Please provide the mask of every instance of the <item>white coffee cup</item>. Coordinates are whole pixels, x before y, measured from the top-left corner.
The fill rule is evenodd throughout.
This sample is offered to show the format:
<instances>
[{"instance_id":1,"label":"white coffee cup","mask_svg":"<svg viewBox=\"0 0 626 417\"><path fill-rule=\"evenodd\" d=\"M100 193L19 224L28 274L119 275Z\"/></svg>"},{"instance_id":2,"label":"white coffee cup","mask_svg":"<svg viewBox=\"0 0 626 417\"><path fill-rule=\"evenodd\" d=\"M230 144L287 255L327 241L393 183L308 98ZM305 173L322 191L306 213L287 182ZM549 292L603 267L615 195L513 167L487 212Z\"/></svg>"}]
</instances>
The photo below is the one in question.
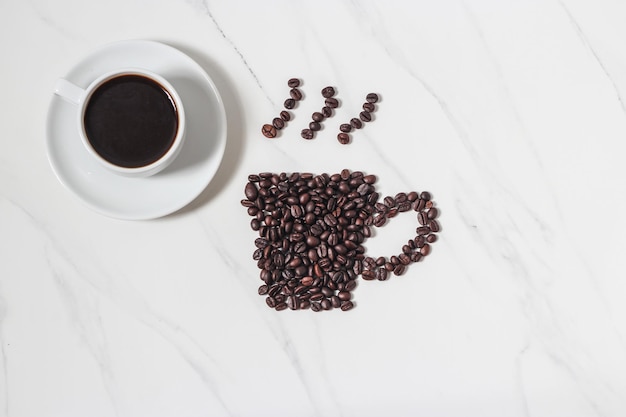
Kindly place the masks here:
<instances>
[{"instance_id":1,"label":"white coffee cup","mask_svg":"<svg viewBox=\"0 0 626 417\"><path fill-rule=\"evenodd\" d=\"M78 106L78 131L82 142L89 153L93 157L103 166L115 173L127 176L144 177L158 173L172 163L181 150L185 139L185 114L182 101L173 86L161 76L153 72L137 68L123 68L103 74L84 89L64 79L59 79L56 85L55 94Z\"/></svg>"}]
</instances>

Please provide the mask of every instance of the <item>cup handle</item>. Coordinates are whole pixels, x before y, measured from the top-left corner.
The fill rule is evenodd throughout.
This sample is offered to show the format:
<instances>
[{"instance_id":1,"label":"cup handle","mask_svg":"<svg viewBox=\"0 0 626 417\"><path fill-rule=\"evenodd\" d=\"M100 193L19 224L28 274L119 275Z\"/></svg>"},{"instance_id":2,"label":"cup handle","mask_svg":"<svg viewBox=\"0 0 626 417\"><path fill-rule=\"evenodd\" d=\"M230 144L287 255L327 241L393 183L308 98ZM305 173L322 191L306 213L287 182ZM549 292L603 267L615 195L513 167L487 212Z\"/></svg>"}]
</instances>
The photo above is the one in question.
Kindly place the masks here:
<instances>
[{"instance_id":1,"label":"cup handle","mask_svg":"<svg viewBox=\"0 0 626 417\"><path fill-rule=\"evenodd\" d=\"M85 90L68 81L64 79L59 79L56 84L54 92L57 95L76 105L80 104L83 98Z\"/></svg>"}]
</instances>

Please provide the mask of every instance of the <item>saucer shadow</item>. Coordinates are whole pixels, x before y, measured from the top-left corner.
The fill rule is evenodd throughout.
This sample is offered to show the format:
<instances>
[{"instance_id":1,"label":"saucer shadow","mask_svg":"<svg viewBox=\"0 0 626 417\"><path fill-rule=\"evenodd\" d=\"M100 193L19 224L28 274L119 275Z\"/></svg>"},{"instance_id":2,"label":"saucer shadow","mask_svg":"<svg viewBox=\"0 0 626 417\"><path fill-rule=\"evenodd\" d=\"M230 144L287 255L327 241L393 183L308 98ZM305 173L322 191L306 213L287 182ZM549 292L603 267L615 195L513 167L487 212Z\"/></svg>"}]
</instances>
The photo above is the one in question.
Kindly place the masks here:
<instances>
[{"instance_id":1,"label":"saucer shadow","mask_svg":"<svg viewBox=\"0 0 626 417\"><path fill-rule=\"evenodd\" d=\"M244 143L242 116L243 110L223 69L214 61L204 53L175 43L163 42L183 52L199 64L213 81L221 97L224 106L226 117L226 132L227 138L223 158L214 177L200 195L186 206L166 217L174 217L187 214L192 211L203 206L208 203L222 191L233 177L233 173L241 161ZM207 151L194 148L184 154L179 155L184 158L186 166L201 162L202 155L207 155ZM189 80L181 79L171 81L177 89L181 88L190 92L196 87ZM197 125L201 128L210 129L209 121ZM212 146L205 141L204 145L200 142L195 143L191 146ZM200 114L207 109L197 109ZM198 132L201 136L203 132Z\"/></svg>"}]
</instances>

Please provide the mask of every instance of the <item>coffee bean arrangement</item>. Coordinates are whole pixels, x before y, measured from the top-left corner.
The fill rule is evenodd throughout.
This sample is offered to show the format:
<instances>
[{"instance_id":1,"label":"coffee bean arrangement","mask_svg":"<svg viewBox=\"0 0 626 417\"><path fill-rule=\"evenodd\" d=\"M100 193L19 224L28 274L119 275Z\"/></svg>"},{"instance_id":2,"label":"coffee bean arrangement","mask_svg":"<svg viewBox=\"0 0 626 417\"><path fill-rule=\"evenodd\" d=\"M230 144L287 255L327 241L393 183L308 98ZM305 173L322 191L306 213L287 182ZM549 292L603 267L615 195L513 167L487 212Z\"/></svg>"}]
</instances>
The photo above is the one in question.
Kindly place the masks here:
<instances>
[{"instance_id":1,"label":"coffee bean arrangement","mask_svg":"<svg viewBox=\"0 0 626 417\"><path fill-rule=\"evenodd\" d=\"M438 239L436 233L440 231L440 226L436 219L439 213L431 199L430 193L426 192L419 193L413 192L408 193L400 192L393 197L389 196L384 198L382 203L376 202L374 215L366 220L366 224L381 227L390 219L403 212L416 211L419 225L416 230L416 237L409 240L402 248L400 253L389 258L382 256L376 258L366 257L363 261L363 269L362 276L364 280L373 280L386 281L389 274L402 275L411 263L418 262L430 253L432 244Z\"/></svg>"},{"instance_id":2,"label":"coffee bean arrangement","mask_svg":"<svg viewBox=\"0 0 626 417\"><path fill-rule=\"evenodd\" d=\"M320 91L325 100L325 105L320 112L314 112L312 115L312 120L309 124L309 127L302 130L301 133L301 137L308 140L315 138L315 133L321 129L321 123L325 119L331 117L333 114L333 109L335 109L339 106L339 102L335 97L336 92L333 86L327 86Z\"/></svg>"},{"instance_id":3,"label":"coffee bean arrangement","mask_svg":"<svg viewBox=\"0 0 626 417\"><path fill-rule=\"evenodd\" d=\"M344 123L340 125L340 132L337 136L339 143L344 144L350 143L350 137L349 133L354 129L361 129L363 126L363 122L367 123L372 121L372 114L376 109L375 103L377 103L380 97L375 93L370 93L366 95L366 100L362 106L363 111L361 111L358 118L352 118L349 123Z\"/></svg>"},{"instance_id":4,"label":"coffee bean arrangement","mask_svg":"<svg viewBox=\"0 0 626 417\"><path fill-rule=\"evenodd\" d=\"M324 105L320 111L312 113L312 119L307 128L301 129L300 136L304 139L309 140L314 139L316 134L322 127L321 123L326 119L333 116L334 110L339 107L340 102L335 98L336 92L335 88L331 86L327 86L321 90L322 97L325 99ZM273 119L272 124L263 124L261 131L266 138L275 138L280 130L284 128L287 122L291 120L291 115L287 110L293 109L299 101L303 99L302 93L298 88L301 84L299 79L295 78L290 78L287 83L290 88L290 98L286 99L284 103L285 110L281 111L280 116ZM353 129L362 129L363 123L372 121L372 114L376 109L376 104L379 100L379 96L375 93L369 93L358 117L352 118L349 123L341 124L339 128L340 132L337 136L338 142L345 145L351 143L351 138L349 134Z\"/></svg>"},{"instance_id":5,"label":"coffee bean arrangement","mask_svg":"<svg viewBox=\"0 0 626 417\"><path fill-rule=\"evenodd\" d=\"M275 138L280 130L282 130L291 119L291 115L288 110L295 108L296 104L303 99L303 95L299 88L300 84L300 80L296 78L292 78L288 80L287 84L290 89L290 97L285 100L283 104L285 109L281 111L279 117L275 117L272 121L272 124L266 124L262 126L262 134L268 138Z\"/></svg>"},{"instance_id":6,"label":"coffee bean arrangement","mask_svg":"<svg viewBox=\"0 0 626 417\"><path fill-rule=\"evenodd\" d=\"M339 173L315 175L311 173L275 173L267 172L249 175L244 191L245 197L241 202L251 217L250 227L260 235L255 241L254 259L260 271L261 284L258 290L259 295L265 296L268 307L278 310L299 310L310 309L314 311L338 309L345 311L353 309L352 291L356 288L359 274L366 280L378 279L384 282L391 274L402 275L410 263L417 262L430 253L430 245L435 241L439 226L435 219L438 213L431 200L429 193L400 193L394 197L387 197L379 204L379 194L375 189L376 176L345 169ZM408 242L398 256L373 258L367 256L363 243L372 233L372 227L380 227L397 214L411 210L417 211L420 224L416 238Z\"/></svg>"}]
</instances>

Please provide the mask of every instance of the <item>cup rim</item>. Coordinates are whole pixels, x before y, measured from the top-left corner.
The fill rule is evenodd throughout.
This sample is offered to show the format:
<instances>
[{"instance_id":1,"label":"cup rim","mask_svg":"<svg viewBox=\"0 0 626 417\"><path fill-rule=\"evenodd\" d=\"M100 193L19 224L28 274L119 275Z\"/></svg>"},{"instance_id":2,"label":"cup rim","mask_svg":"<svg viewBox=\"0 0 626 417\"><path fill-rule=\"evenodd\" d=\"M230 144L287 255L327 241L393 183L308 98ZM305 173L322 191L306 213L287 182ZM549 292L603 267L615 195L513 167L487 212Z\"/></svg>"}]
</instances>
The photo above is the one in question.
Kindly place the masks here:
<instances>
[{"instance_id":1,"label":"cup rim","mask_svg":"<svg viewBox=\"0 0 626 417\"><path fill-rule=\"evenodd\" d=\"M86 88L80 103L80 108L78 114L79 118L78 121L81 140L90 154L98 160L103 166L116 173L128 176L147 176L155 174L168 166L179 153L185 138L185 113L182 101L176 90L169 81L162 76L152 71L141 68L132 67L113 70L101 75ZM158 83L165 89L172 99L175 107L178 119L178 124L177 131L172 144L168 150L159 158L149 164L138 167L126 167L114 164L103 157L95 150L88 138L85 128L84 119L85 113L91 97L97 90L101 86L112 79L128 75L137 75L146 77Z\"/></svg>"}]
</instances>

